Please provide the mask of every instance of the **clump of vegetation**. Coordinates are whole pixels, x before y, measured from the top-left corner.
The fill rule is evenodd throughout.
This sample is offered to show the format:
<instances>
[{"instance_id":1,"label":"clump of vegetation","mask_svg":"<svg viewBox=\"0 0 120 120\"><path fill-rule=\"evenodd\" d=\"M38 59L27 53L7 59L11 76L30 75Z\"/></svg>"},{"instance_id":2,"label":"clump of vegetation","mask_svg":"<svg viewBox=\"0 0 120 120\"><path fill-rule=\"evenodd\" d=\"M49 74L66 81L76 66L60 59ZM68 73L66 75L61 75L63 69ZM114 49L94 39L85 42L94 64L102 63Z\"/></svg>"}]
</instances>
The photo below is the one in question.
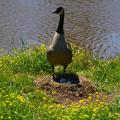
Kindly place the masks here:
<instances>
[{"instance_id":1,"label":"clump of vegetation","mask_svg":"<svg viewBox=\"0 0 120 120\"><path fill-rule=\"evenodd\" d=\"M48 97L44 91L37 89L33 82L37 74L38 75L50 75L52 71L51 67L47 61L46 56L46 48L45 44L40 46L36 46L32 48L28 48L23 50L14 50L13 54L1 55L0 60L0 119L3 120L10 120L8 119L15 120L38 120L42 119L53 120L71 120L75 119L86 120L96 120L94 119L103 120L120 120L120 102L119 98L115 101L109 104L96 100L96 102L91 103L83 105L80 103L84 103L84 100L80 100L80 102L71 104L72 105L66 106L57 103L54 99ZM90 54L80 49L73 46L73 55L74 53L73 62L68 66L67 70L70 72L74 72L85 76L89 78L97 85L98 91L103 91L111 93L115 92L119 93L120 81L120 59L119 57L112 60L93 60ZM59 68L56 70L61 71L61 69ZM88 97L88 100L92 97Z\"/></svg>"}]
</instances>

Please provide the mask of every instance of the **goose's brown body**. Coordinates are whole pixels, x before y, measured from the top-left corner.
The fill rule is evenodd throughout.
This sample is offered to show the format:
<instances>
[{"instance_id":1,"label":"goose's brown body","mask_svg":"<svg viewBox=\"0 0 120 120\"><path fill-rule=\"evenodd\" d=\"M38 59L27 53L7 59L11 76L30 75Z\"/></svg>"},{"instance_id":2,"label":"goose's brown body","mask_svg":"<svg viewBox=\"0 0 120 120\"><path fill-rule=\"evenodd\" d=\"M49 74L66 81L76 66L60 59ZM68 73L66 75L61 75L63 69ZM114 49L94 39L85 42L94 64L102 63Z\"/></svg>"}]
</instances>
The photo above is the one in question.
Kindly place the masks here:
<instances>
[{"instance_id":1,"label":"goose's brown body","mask_svg":"<svg viewBox=\"0 0 120 120\"><path fill-rule=\"evenodd\" d=\"M72 53L70 45L65 41L64 34L60 34L56 32L53 39L52 43L49 47L47 53L47 57L49 62L53 65L64 65L62 66L67 65L72 62Z\"/></svg>"},{"instance_id":2,"label":"goose's brown body","mask_svg":"<svg viewBox=\"0 0 120 120\"><path fill-rule=\"evenodd\" d=\"M58 27L53 38L52 43L48 48L47 53L47 58L49 62L52 66L53 74L53 78L54 76L54 65L60 65L64 66L64 73L65 71L65 70L68 64L70 64L72 61L72 52L70 44L65 40L63 27L64 21L64 9L61 7L60 7L53 13L56 13L60 15L60 19L59 22Z\"/></svg>"}]
</instances>

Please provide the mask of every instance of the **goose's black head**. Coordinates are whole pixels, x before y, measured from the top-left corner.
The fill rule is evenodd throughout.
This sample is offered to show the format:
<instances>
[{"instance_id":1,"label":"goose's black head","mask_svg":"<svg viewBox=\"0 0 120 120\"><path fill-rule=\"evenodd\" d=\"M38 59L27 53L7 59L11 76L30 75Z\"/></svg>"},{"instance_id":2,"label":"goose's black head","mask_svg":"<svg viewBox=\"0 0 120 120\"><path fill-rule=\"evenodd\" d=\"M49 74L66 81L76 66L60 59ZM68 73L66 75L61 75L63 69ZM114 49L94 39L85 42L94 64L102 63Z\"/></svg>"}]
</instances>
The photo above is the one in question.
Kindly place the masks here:
<instances>
[{"instance_id":1,"label":"goose's black head","mask_svg":"<svg viewBox=\"0 0 120 120\"><path fill-rule=\"evenodd\" d=\"M57 11L52 12L60 15L62 15L64 14L64 8L63 7L59 7L55 10Z\"/></svg>"}]
</instances>

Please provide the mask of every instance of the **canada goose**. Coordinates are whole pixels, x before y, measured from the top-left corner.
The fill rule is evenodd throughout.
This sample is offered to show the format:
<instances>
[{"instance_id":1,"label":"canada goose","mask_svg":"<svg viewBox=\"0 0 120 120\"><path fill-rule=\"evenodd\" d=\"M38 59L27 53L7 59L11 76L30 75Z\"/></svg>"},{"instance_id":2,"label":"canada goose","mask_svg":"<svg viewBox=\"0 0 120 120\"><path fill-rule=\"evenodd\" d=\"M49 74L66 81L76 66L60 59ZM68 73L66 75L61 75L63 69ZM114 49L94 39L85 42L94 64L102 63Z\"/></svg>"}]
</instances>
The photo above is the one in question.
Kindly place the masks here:
<instances>
[{"instance_id":1,"label":"canada goose","mask_svg":"<svg viewBox=\"0 0 120 120\"><path fill-rule=\"evenodd\" d=\"M53 79L54 77L54 65L61 65L65 68L63 70L65 73L66 68L68 65L69 64L72 62L72 52L70 44L65 40L64 33L63 25L64 23L64 15L65 13L63 8L62 7L58 7L60 8L57 8L55 12L52 12L58 14L59 14L60 18L57 30L56 31L53 38L52 43L48 48L47 53L47 58L52 67L53 73Z\"/></svg>"}]
</instances>

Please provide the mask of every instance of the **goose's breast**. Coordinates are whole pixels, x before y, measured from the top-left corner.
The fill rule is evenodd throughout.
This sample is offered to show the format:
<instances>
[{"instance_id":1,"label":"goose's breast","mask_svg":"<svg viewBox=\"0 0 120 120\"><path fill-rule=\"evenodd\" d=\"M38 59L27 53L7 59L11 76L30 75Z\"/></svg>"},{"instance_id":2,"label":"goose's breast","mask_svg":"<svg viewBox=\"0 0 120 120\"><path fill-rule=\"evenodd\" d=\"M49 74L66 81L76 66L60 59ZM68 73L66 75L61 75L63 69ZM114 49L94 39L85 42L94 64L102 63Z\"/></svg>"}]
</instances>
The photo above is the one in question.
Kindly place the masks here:
<instances>
[{"instance_id":1,"label":"goose's breast","mask_svg":"<svg viewBox=\"0 0 120 120\"><path fill-rule=\"evenodd\" d=\"M55 33L55 35L54 35L52 43L49 47L47 53L47 58L50 63L54 65L62 65L69 64L72 60L72 53L71 48L70 50L67 46L66 40L65 42L64 34L61 34Z\"/></svg>"},{"instance_id":2,"label":"goose's breast","mask_svg":"<svg viewBox=\"0 0 120 120\"><path fill-rule=\"evenodd\" d=\"M68 63L72 62L72 51L70 50L62 51L58 52L54 51L50 50L52 51L48 51L47 53L47 57L49 62L54 65L61 65L70 64Z\"/></svg>"}]
</instances>

